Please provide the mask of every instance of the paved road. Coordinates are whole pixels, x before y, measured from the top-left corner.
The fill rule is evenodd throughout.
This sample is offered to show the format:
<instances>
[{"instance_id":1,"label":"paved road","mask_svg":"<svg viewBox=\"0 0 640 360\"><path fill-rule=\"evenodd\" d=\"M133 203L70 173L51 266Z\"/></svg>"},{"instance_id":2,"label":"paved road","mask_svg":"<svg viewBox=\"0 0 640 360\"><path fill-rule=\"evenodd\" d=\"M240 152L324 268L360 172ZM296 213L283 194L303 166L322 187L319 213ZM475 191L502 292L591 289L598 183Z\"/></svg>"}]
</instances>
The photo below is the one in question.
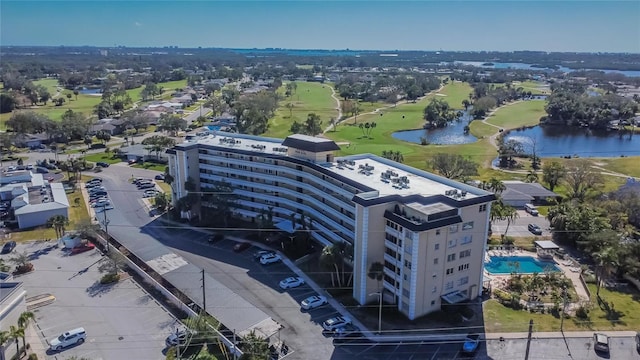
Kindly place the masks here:
<instances>
[{"instance_id":1,"label":"paved road","mask_svg":"<svg viewBox=\"0 0 640 360\"><path fill-rule=\"evenodd\" d=\"M164 359L164 338L174 330L178 321L132 280L127 279L111 286L100 286L98 282L101 276L96 263L103 258L96 250L71 256L59 248L54 248L55 243L50 242L19 244L15 251L27 251L31 256L36 271L18 278L27 290L27 297L43 294L52 294L57 299L52 303L33 310L36 315L36 323L42 346L33 343L34 348L48 347L47 341L66 331L82 326L87 330L87 341L83 344L68 348L59 352L47 352L47 359L66 359L74 355L79 358L98 359Z\"/></svg>"},{"instance_id":2,"label":"paved road","mask_svg":"<svg viewBox=\"0 0 640 360\"><path fill-rule=\"evenodd\" d=\"M206 114L212 111L212 110L213 109L202 106L201 106L195 110L191 113L184 116L183 119L187 121L187 123L191 123L196 120L199 116L206 116Z\"/></svg>"}]
</instances>

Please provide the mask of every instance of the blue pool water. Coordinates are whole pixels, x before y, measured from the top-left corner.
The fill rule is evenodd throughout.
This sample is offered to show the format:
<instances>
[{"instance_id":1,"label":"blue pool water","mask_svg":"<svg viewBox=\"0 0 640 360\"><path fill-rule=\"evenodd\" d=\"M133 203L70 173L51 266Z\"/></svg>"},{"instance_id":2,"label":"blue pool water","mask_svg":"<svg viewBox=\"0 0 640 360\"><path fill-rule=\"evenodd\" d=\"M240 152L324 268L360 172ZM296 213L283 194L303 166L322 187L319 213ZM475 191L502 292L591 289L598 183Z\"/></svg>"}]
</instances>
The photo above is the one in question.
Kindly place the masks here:
<instances>
[{"instance_id":1,"label":"blue pool water","mask_svg":"<svg viewBox=\"0 0 640 360\"><path fill-rule=\"evenodd\" d=\"M509 274L513 272L527 274L536 273L542 273L547 269L555 272L560 271L553 262L545 262L537 260L529 256L491 256L490 261L485 263L485 269L492 274ZM519 263L519 267L513 265Z\"/></svg>"},{"instance_id":2,"label":"blue pool water","mask_svg":"<svg viewBox=\"0 0 640 360\"><path fill-rule=\"evenodd\" d=\"M216 131L220 130L221 126L210 125L206 127L211 131Z\"/></svg>"}]
</instances>

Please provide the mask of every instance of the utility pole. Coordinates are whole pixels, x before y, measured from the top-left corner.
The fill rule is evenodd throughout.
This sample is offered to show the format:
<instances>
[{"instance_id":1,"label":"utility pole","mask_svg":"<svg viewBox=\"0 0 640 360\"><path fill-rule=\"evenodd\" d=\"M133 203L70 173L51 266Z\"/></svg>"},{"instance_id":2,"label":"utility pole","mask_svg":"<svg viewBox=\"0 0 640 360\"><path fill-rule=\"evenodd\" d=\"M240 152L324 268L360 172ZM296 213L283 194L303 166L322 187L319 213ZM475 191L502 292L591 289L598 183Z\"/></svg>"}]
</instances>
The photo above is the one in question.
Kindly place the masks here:
<instances>
[{"instance_id":1,"label":"utility pole","mask_svg":"<svg viewBox=\"0 0 640 360\"><path fill-rule=\"evenodd\" d=\"M202 278L201 277L202 285L202 295L203 299L202 306L202 310L205 314L206 312L206 297L205 278L205 274L204 269L201 270Z\"/></svg>"},{"instance_id":2,"label":"utility pole","mask_svg":"<svg viewBox=\"0 0 640 360\"><path fill-rule=\"evenodd\" d=\"M110 222L109 218L108 220L107 218L107 214L106 205L104 205L103 208L103 225L105 229L106 237L106 244L105 249L108 254L110 249L109 246L109 240L108 225Z\"/></svg>"},{"instance_id":3,"label":"utility pole","mask_svg":"<svg viewBox=\"0 0 640 360\"><path fill-rule=\"evenodd\" d=\"M237 359L237 355L236 338L236 333L234 328L233 333L233 356L234 360Z\"/></svg>"},{"instance_id":4,"label":"utility pole","mask_svg":"<svg viewBox=\"0 0 640 360\"><path fill-rule=\"evenodd\" d=\"M529 323L528 337L527 341L525 357L525 360L528 360L529 358L529 353L531 340L532 336L533 324L533 320L531 319Z\"/></svg>"},{"instance_id":5,"label":"utility pole","mask_svg":"<svg viewBox=\"0 0 640 360\"><path fill-rule=\"evenodd\" d=\"M562 291L563 299L563 304L561 316L561 332L563 332L563 326L565 311L567 300L567 291L566 287L563 287Z\"/></svg>"}]
</instances>

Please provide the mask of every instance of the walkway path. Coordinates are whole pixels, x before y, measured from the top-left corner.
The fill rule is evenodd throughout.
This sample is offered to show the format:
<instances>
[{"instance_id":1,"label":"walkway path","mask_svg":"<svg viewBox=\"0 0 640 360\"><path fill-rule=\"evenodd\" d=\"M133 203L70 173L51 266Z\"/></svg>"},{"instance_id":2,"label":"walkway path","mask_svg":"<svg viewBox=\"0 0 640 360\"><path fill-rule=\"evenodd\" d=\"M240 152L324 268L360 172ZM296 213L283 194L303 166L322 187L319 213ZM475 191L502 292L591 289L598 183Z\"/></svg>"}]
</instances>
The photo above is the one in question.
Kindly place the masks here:
<instances>
[{"instance_id":1,"label":"walkway path","mask_svg":"<svg viewBox=\"0 0 640 360\"><path fill-rule=\"evenodd\" d=\"M394 108L398 105L409 103L409 100L403 100L397 103L388 105L383 107L377 108L371 111L364 113L362 113L340 120L342 118L341 103L339 98L335 97L335 92L333 88L331 88L333 93L332 92L332 97L338 102L339 114L338 120L336 122L336 126L342 123L352 119L359 115L361 116L365 115L376 114L385 109ZM433 94L439 93L446 85L442 84L438 89L434 90L415 100L417 102ZM323 131L323 135L333 129L333 124L331 124Z\"/></svg>"}]
</instances>

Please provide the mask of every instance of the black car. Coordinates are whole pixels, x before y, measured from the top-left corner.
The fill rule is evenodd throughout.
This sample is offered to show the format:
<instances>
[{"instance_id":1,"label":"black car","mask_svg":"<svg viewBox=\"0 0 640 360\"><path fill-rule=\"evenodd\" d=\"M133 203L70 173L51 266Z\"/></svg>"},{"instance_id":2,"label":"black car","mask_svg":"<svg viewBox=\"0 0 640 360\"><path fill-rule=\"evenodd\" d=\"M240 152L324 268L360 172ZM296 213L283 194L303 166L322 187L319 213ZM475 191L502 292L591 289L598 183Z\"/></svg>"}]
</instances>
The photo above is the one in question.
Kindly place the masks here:
<instances>
[{"instance_id":1,"label":"black car","mask_svg":"<svg viewBox=\"0 0 640 360\"><path fill-rule=\"evenodd\" d=\"M6 243L5 243L2 249L1 253L3 254L7 254L11 252L16 246L16 242L14 241L10 241Z\"/></svg>"},{"instance_id":2,"label":"black car","mask_svg":"<svg viewBox=\"0 0 640 360\"><path fill-rule=\"evenodd\" d=\"M234 245L233 250L235 252L241 252L251 247L251 244L247 242L239 242Z\"/></svg>"},{"instance_id":3,"label":"black car","mask_svg":"<svg viewBox=\"0 0 640 360\"><path fill-rule=\"evenodd\" d=\"M534 224L528 224L528 230L532 233L536 235L542 235L542 230L538 225Z\"/></svg>"},{"instance_id":4,"label":"black car","mask_svg":"<svg viewBox=\"0 0 640 360\"><path fill-rule=\"evenodd\" d=\"M107 168L105 167L109 167L109 163L103 162L97 162L96 165L97 166Z\"/></svg>"},{"instance_id":5,"label":"black car","mask_svg":"<svg viewBox=\"0 0 640 360\"><path fill-rule=\"evenodd\" d=\"M209 236L208 241L209 243L213 243L221 241L225 238L223 234L216 234Z\"/></svg>"},{"instance_id":6,"label":"black car","mask_svg":"<svg viewBox=\"0 0 640 360\"><path fill-rule=\"evenodd\" d=\"M164 180L164 176L163 174L159 174L155 176L154 179L157 180Z\"/></svg>"},{"instance_id":7,"label":"black car","mask_svg":"<svg viewBox=\"0 0 640 360\"><path fill-rule=\"evenodd\" d=\"M640 351L640 332L639 332L635 334L636 349L639 353Z\"/></svg>"}]
</instances>

